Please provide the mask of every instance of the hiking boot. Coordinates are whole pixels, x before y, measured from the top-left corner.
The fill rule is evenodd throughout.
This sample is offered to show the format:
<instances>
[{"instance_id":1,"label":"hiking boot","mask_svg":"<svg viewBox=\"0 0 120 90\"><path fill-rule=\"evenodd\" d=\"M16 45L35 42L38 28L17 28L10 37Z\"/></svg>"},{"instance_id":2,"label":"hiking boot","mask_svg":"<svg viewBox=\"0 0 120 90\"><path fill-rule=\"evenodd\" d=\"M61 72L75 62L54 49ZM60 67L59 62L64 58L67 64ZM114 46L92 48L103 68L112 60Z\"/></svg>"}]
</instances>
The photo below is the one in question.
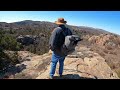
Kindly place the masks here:
<instances>
[{"instance_id":1,"label":"hiking boot","mask_svg":"<svg viewBox=\"0 0 120 90\"><path fill-rule=\"evenodd\" d=\"M49 76L49 79L53 79L53 76Z\"/></svg>"}]
</instances>

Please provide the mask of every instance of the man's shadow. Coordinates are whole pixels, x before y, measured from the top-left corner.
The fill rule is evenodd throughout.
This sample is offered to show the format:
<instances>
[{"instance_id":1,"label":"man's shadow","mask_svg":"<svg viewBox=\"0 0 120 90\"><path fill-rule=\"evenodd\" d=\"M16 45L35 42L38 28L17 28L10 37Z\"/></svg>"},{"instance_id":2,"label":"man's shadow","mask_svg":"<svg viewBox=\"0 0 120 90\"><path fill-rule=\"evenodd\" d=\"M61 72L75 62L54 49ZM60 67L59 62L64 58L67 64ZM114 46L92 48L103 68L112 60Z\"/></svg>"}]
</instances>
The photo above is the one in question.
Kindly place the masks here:
<instances>
[{"instance_id":1,"label":"man's shadow","mask_svg":"<svg viewBox=\"0 0 120 90\"><path fill-rule=\"evenodd\" d=\"M54 76L54 79L94 79L94 78L82 77L77 74L68 74L64 75L62 77L56 76Z\"/></svg>"}]
</instances>

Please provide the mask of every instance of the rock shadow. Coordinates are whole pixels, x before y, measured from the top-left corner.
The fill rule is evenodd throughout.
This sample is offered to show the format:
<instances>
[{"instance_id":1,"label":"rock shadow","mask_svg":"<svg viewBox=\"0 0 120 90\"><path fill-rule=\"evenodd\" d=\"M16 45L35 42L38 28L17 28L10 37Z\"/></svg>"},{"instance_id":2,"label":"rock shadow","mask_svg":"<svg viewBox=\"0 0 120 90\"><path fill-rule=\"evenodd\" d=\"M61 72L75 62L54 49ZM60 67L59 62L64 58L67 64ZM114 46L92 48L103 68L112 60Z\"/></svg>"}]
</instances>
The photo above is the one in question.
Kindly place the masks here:
<instances>
[{"instance_id":1,"label":"rock shadow","mask_svg":"<svg viewBox=\"0 0 120 90\"><path fill-rule=\"evenodd\" d=\"M68 74L64 75L62 77L56 76L55 75L53 79L93 79L95 78L83 77L79 76L81 75L75 74Z\"/></svg>"}]
</instances>

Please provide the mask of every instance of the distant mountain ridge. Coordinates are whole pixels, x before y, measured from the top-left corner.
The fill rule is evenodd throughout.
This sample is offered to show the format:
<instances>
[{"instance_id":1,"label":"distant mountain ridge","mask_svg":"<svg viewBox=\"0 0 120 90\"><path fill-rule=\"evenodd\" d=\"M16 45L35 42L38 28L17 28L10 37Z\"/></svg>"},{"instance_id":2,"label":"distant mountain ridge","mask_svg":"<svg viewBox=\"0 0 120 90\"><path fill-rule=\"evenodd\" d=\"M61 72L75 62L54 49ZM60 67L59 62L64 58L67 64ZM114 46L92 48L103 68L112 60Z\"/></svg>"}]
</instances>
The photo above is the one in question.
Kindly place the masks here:
<instances>
[{"instance_id":1,"label":"distant mountain ridge","mask_svg":"<svg viewBox=\"0 0 120 90\"><path fill-rule=\"evenodd\" d=\"M7 27L8 28L12 26L14 28L12 29L22 26L31 25L31 27L32 27L36 26L34 27L46 26L50 27L50 29L52 29L57 26L57 25L51 22L45 21L39 21L27 20L23 20L25 21L11 22L13 23L0 22L0 28L6 28ZM84 32L89 32L95 34L100 34L103 33L108 34L112 33L105 30L91 27L81 26L79 26L67 25L73 28L71 29L80 30L84 30Z\"/></svg>"}]
</instances>

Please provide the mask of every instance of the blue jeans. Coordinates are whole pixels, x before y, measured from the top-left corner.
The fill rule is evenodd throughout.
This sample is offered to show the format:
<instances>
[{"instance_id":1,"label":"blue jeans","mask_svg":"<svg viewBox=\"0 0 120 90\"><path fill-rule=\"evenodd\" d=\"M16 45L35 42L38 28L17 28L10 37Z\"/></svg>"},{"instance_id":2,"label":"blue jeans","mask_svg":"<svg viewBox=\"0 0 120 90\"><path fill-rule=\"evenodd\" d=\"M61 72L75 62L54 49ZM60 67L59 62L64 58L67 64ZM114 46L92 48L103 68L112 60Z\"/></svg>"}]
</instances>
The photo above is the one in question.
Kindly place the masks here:
<instances>
[{"instance_id":1,"label":"blue jeans","mask_svg":"<svg viewBox=\"0 0 120 90\"><path fill-rule=\"evenodd\" d=\"M53 51L51 61L51 65L50 76L54 76L56 68L57 63L59 60L59 75L62 75L63 71L64 64L65 56L61 57L62 56L56 55Z\"/></svg>"}]
</instances>

